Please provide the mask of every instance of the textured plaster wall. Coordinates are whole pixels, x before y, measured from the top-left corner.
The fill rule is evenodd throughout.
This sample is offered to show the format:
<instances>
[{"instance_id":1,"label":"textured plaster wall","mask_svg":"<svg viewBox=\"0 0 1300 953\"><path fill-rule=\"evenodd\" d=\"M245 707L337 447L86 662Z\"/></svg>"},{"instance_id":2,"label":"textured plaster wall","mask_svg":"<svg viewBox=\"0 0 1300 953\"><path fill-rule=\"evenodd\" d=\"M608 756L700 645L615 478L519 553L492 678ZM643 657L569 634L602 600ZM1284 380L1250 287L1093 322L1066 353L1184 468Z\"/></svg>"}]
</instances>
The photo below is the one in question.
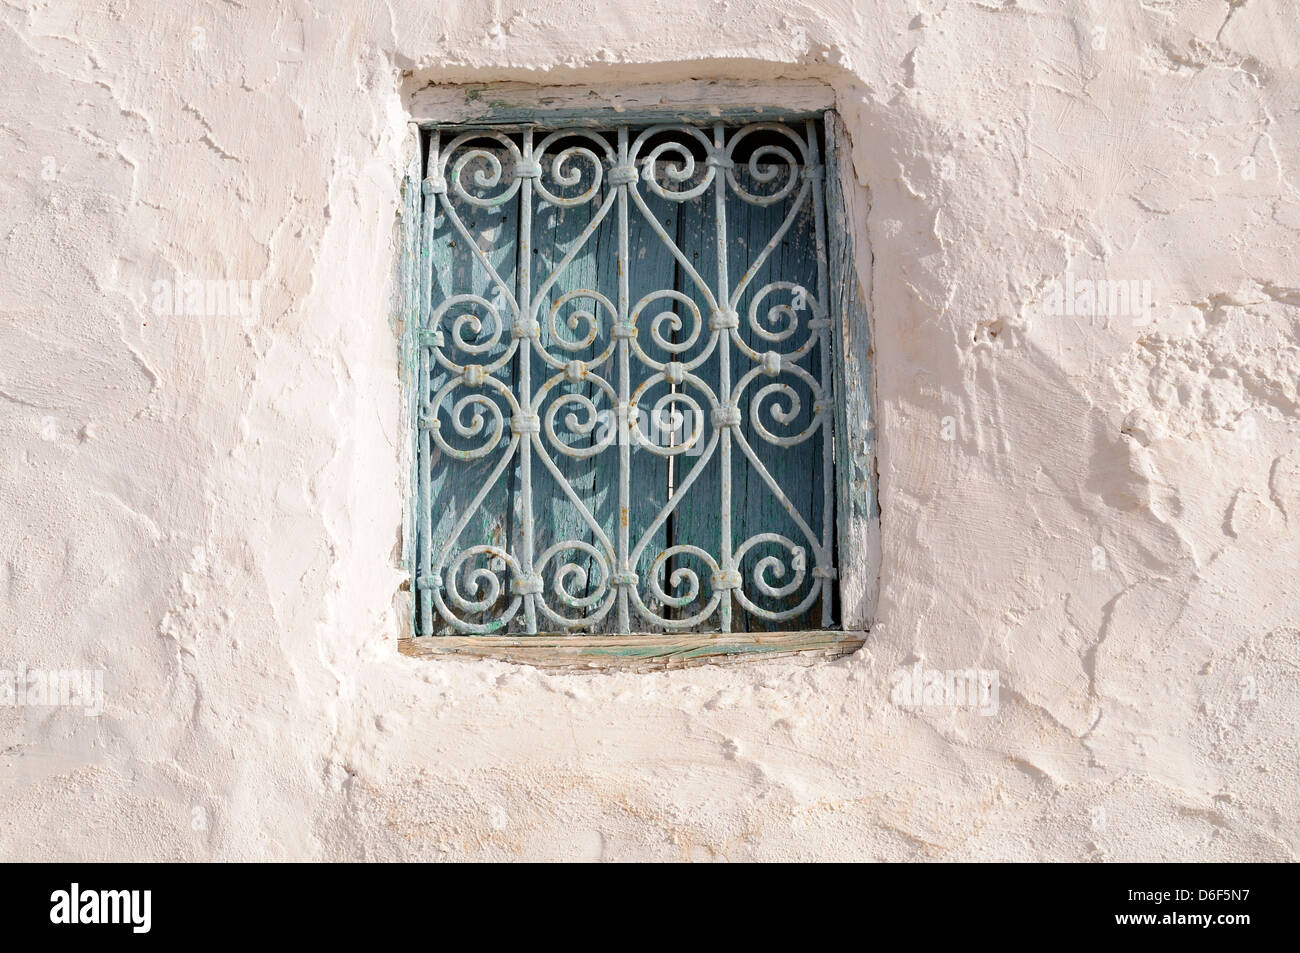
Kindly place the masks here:
<instances>
[{"instance_id":1,"label":"textured plaster wall","mask_svg":"<svg viewBox=\"0 0 1300 953\"><path fill-rule=\"evenodd\" d=\"M0 667L104 669L102 716L65 708L0 707L0 858L456 858L1294 859L1298 847L1300 611L1300 203L1300 10L1295 0L890 2L510 2L9 2L0 11L0 244ZM653 674L550 674L502 663L411 660L397 655L403 408L389 305L406 93L424 80L624 83L684 78L820 79L833 85L854 144L859 233L868 239L877 378L883 562L877 624L867 650L837 663L774 662ZM1001 675L998 714L894 704L890 675L918 661L933 669L984 667ZM1152 321L1045 314L1045 287L1067 276L1151 281ZM151 288L176 276L262 282L255 315L159 315Z\"/></svg>"}]
</instances>

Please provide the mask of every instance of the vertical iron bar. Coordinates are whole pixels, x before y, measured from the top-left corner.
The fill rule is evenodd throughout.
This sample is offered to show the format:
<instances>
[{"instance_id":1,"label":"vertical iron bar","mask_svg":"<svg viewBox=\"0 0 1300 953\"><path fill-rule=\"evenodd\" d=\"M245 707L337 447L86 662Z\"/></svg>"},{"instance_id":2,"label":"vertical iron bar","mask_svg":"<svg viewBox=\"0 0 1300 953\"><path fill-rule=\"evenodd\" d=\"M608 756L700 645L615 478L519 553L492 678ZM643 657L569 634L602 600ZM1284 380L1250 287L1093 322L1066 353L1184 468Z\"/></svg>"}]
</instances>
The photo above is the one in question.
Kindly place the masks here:
<instances>
[{"instance_id":1,"label":"vertical iron bar","mask_svg":"<svg viewBox=\"0 0 1300 953\"><path fill-rule=\"evenodd\" d=\"M531 277L532 177L523 177L520 188L519 259L517 270L519 284L517 321L526 322L532 321ZM523 434L519 444L522 510L523 550L520 561L525 577L531 579L533 572L534 529L531 469L532 434ZM531 386L532 335L519 338L520 358L519 401L526 416L534 413ZM535 595L530 592L523 595L527 634L537 634ZM525 164L533 161L533 127L525 127L522 134L522 157Z\"/></svg>"},{"instance_id":2,"label":"vertical iron bar","mask_svg":"<svg viewBox=\"0 0 1300 953\"><path fill-rule=\"evenodd\" d=\"M619 465L619 523L617 529L617 572L630 575L634 569L629 563L631 413L628 407L630 396L630 347L628 338L620 336L618 340L619 414L623 419L618 421ZM624 326L630 321L628 192L631 182L618 185L618 322ZM629 600L627 586L620 584L617 591L618 633L630 633ZM628 161L629 130L627 126L618 126L618 166L625 166Z\"/></svg>"},{"instance_id":3,"label":"vertical iron bar","mask_svg":"<svg viewBox=\"0 0 1300 953\"><path fill-rule=\"evenodd\" d=\"M727 262L726 209L726 175L721 165L724 145L724 128L722 122L714 123L714 151L711 157L715 175L715 208L718 267L718 291L717 300L720 308L729 313L734 309L730 297ZM732 476L731 461L731 431L725 425L722 429L720 445L721 490L720 535L720 564L724 575L737 568L732 566L731 487ZM731 401L730 330L722 327L719 331L719 363L720 369L719 398L722 408L728 409ZM730 632L732 620L732 592L728 588L719 602L719 627L721 632Z\"/></svg>"},{"instance_id":4,"label":"vertical iron bar","mask_svg":"<svg viewBox=\"0 0 1300 953\"><path fill-rule=\"evenodd\" d=\"M430 361L424 335L431 312L434 225L439 199L436 193L425 194L422 182L422 208L419 258L420 292L416 341L419 358L417 407L419 488L418 495L419 528L417 532L419 569L415 583L415 596L419 604L420 635L431 635L433 630L432 595L427 587L434 583L430 580L433 538L431 491L432 450L429 415ZM429 153L425 173L426 180L437 178L440 166L440 134L435 129L431 134Z\"/></svg>"}]
</instances>

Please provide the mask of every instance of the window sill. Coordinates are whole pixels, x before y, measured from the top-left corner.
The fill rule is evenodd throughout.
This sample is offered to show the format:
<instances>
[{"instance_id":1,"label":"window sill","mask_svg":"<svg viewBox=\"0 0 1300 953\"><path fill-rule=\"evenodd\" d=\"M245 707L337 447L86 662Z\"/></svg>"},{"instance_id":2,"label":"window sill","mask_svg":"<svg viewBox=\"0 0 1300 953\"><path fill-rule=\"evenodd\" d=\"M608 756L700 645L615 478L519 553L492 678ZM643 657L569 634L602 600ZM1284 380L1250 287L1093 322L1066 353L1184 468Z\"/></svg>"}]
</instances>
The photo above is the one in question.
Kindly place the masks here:
<instances>
[{"instance_id":1,"label":"window sill","mask_svg":"<svg viewBox=\"0 0 1300 953\"><path fill-rule=\"evenodd\" d=\"M863 646L867 632L815 630L778 633L710 633L654 634L622 636L541 634L533 636L434 636L400 639L399 652L412 657L488 658L552 669L650 671L753 659L793 656L833 658L853 653Z\"/></svg>"}]
</instances>

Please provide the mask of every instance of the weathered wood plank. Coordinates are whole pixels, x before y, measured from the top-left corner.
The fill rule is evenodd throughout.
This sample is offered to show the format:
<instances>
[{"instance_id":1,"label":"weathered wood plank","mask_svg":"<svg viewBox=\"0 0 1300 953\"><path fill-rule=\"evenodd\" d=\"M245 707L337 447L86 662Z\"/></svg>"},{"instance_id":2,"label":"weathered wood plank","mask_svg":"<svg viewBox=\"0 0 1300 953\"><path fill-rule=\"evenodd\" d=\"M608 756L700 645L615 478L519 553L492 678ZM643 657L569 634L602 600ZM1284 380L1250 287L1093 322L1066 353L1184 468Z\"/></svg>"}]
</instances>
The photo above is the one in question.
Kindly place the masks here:
<instances>
[{"instance_id":1,"label":"weathered wood plank","mask_svg":"<svg viewBox=\"0 0 1300 953\"><path fill-rule=\"evenodd\" d=\"M405 162L398 227L397 274L393 304L394 328L400 339L399 368L407 398L402 426L411 439L401 450L409 481L404 494L407 500L402 547L402 564L407 570L409 579L414 580L418 574L418 551L419 541L417 521L420 510L419 498L418 401L419 356L416 341L420 307L419 246L422 206L421 184L422 172L421 132L412 122L403 146ZM417 601L415 587L412 583L407 589L402 624L408 635L416 631Z\"/></svg>"},{"instance_id":2,"label":"weathered wood plank","mask_svg":"<svg viewBox=\"0 0 1300 953\"><path fill-rule=\"evenodd\" d=\"M629 197L628 202L629 246L628 315L646 296L663 289L675 287L676 262L667 246L662 242ZM629 459L632 476L629 545L629 552L636 547L651 523L668 501L670 460L632 441L629 448ZM639 590L642 600L651 612L662 612L663 608L652 597L648 582L653 561L668 545L670 523L666 522L652 534L634 569L641 581ZM655 319L665 311L681 311L680 303L660 297L646 306L637 320L637 339L642 351L653 359L665 360L670 357L653 344L651 329ZM645 197L649 208L668 235L677 235L682 206L659 199L651 194ZM655 401L669 389L666 384L658 384L644 394L639 416L643 432L652 438L663 438L650 415ZM630 393L634 393L640 385L655 374L632 353L629 357ZM633 606L630 623L637 628L645 627L646 623ZM680 455L671 459L672 472L680 478ZM690 317L681 313L684 322Z\"/></svg>"},{"instance_id":3,"label":"weathered wood plank","mask_svg":"<svg viewBox=\"0 0 1300 953\"><path fill-rule=\"evenodd\" d=\"M876 433L873 396L874 386L868 288L863 288L861 274L870 275L869 261L860 264L858 257L866 252L855 247L853 236L860 228L865 232L864 196L853 177L850 144L839 117L833 112L826 114L826 171L832 331L836 391L840 395L835 408L838 545L839 549L841 618L844 627L867 627L874 618L880 571L880 540L875 453Z\"/></svg>"},{"instance_id":4,"label":"weathered wood plank","mask_svg":"<svg viewBox=\"0 0 1300 953\"><path fill-rule=\"evenodd\" d=\"M821 525L822 459L819 434L789 449L762 439L749 416L757 394L770 383L793 385L801 405L795 420L783 425L772 417L773 406L787 408L788 397L768 395L760 404L762 424L780 437L802 433L812 422L813 395L802 381L787 372L774 379L762 375L749 384L740 400L742 414L741 433L800 515L817 534ZM749 322L750 305L771 281L799 283L815 295L817 286L817 250L811 197L805 197L794 225L753 275L738 303L740 338L758 353L792 351L809 336L809 310L798 313L801 328L788 341L776 342L764 339ZM779 532L803 548L808 570L815 564L814 550L738 444L733 442L730 467L733 552L758 533ZM766 208L743 202L729 189L726 203L728 288L732 293L795 207L796 193ZM721 457L715 452L679 507L672 543L693 545L717 554L720 545ZM719 274L715 233L716 221L712 203L694 202L684 211L684 244L702 278L719 293ZM790 552L774 543L759 543L746 552L741 569L746 596L766 611L785 611L796 607L807 595L811 581L783 600L763 596L754 584L753 571L762 557L775 556L789 573L792 569ZM774 631L818 624L820 601L796 618L769 621L736 606L732 631ZM758 310L761 327L777 330L766 318L769 307L793 304L792 292L779 288L761 299ZM756 365L752 358L730 343L731 388ZM720 360L716 351L698 372L720 394ZM758 195L771 190L753 178L745 164L738 164L734 173L741 186ZM703 586L700 599L682 610L683 617L696 612L711 593ZM819 376L816 348L799 365ZM683 480L700 461L686 458L681 471ZM684 282L678 289L688 294L695 290ZM779 584L784 580L771 577L767 581Z\"/></svg>"},{"instance_id":5,"label":"weathered wood plank","mask_svg":"<svg viewBox=\"0 0 1300 953\"><path fill-rule=\"evenodd\" d=\"M713 119L790 121L819 117L834 104L833 88L816 81L765 83L731 81L685 82L616 87L582 85L542 86L519 83L480 85L430 85L414 91L409 100L413 119L423 124L507 125L536 123L599 126L626 121L631 112L639 123Z\"/></svg>"},{"instance_id":6,"label":"weathered wood plank","mask_svg":"<svg viewBox=\"0 0 1300 953\"><path fill-rule=\"evenodd\" d=\"M669 541L670 546L695 546L720 559L722 495L721 439L711 455L687 454L677 458L674 475L676 487L687 486L675 508ZM719 255L716 232L717 222L713 193L716 183L703 198L681 204L675 240L700 278L716 298L719 294ZM665 566L665 589L671 597L682 594L671 586L671 576L678 567L697 573L701 585L694 601L670 611L671 617L685 619L699 614L713 596L707 565L693 556L676 556ZM673 276L675 290L693 299L702 317L698 342L679 360L690 361L706 348L713 334L709 326L711 310L707 299L685 269L677 268ZM717 347L695 372L720 400L722 391L720 360ZM705 395L690 387L683 389L698 401L706 416L712 407ZM702 451L717 429L710 418L704 420ZM695 187L707 171L699 165L696 178L685 184ZM716 614L707 624L718 625ZM692 329L688 322L681 337ZM701 472L690 482L697 468ZM727 592L723 598L731 601Z\"/></svg>"},{"instance_id":7,"label":"weathered wood plank","mask_svg":"<svg viewBox=\"0 0 1300 953\"><path fill-rule=\"evenodd\" d=\"M866 631L810 631L744 634L697 633L681 635L567 636L552 634L513 637L499 636L427 637L399 640L399 652L412 657L491 658L550 669L643 671L758 658L805 656L812 658L841 656L853 653L865 645Z\"/></svg>"},{"instance_id":8,"label":"weathered wood plank","mask_svg":"<svg viewBox=\"0 0 1300 953\"><path fill-rule=\"evenodd\" d=\"M617 362L612 359L597 365L591 363L610 343L610 321L595 299L577 297L560 306L551 322L551 308L568 293L588 290L616 301L616 217L608 213L581 245L583 233L594 220L611 189L606 184L592 200L575 207L556 207L535 196L533 218L533 293L540 327L539 344L549 355L563 361L583 361L595 373L617 387ZM566 456L545 435L542 441L546 451L608 537L614 540L618 479L617 449L611 447L586 458ZM566 497L538 453L533 453L534 558L554 544L577 540L601 550L601 541L575 505ZM572 596L585 598L593 592L601 574L594 558L578 548L560 551L544 570L544 599L553 610L569 618L583 615L558 601L551 584L562 565L570 562L584 569L587 582L578 587L573 579L565 587ZM594 424L579 405L561 403L555 418L555 433L562 445L586 451L595 446L601 435L598 423L587 432L569 429L564 422L572 415L580 428ZM612 412L612 403L595 383L563 381L551 389L537 411L545 421L551 407L573 393L589 399L599 411ZM558 372L536 355L532 356L532 382L534 394ZM561 271L547 293L538 299L537 291L570 252L577 252L573 261ZM580 315L588 312L596 318L596 338L584 348L564 346L584 339L592 328ZM582 188L590 182L592 172L587 163L577 159L573 167L583 175ZM552 188L561 188L547 176L543 176ZM539 624L554 627L556 622L538 620Z\"/></svg>"},{"instance_id":9,"label":"weathered wood plank","mask_svg":"<svg viewBox=\"0 0 1300 953\"><path fill-rule=\"evenodd\" d=\"M812 425L814 396L804 381L787 371L775 378L761 376L751 382L741 399L743 437L816 536L821 526L823 478L820 433L788 449L764 440L749 415L762 388L775 383L793 387L800 403L798 415L788 423L779 422L773 415L774 408L789 409L791 403L786 395L771 395L759 402L760 421L772 433L783 438L801 433ZM787 597L776 599L761 595L753 577L761 558L775 557L788 573L785 577L767 576L767 582L779 586L794 575L790 550L772 543L760 543L746 552L741 569L746 597L765 610L783 612L797 607L818 583L810 573L816 562L815 549L749 459L738 448L733 454L733 484L736 496L734 537L737 548L759 533L782 533L804 551L806 584ZM741 338L757 352L789 352L817 333L808 328L812 308L796 312L800 328L793 337L779 343L765 339L749 321L750 305L770 281L799 283L812 297L817 294L818 256L811 194L800 205L794 224L754 277L738 304ZM743 232L738 225L731 247L733 284L756 260L795 207L798 189L792 196L769 207L759 207L736 201L731 206L744 217ZM817 626L820 615L820 599L804 612L791 618L770 621L742 610L737 617L747 631L791 630ZM795 303L790 290L776 290L759 301L758 318L761 328L783 330L780 318L775 325L766 319L769 308ZM737 349L733 357L733 380L738 382L756 363ZM817 347L798 364L817 378L821 375ZM757 194L765 190L743 167L736 174L742 185Z\"/></svg>"},{"instance_id":10,"label":"weathered wood plank","mask_svg":"<svg viewBox=\"0 0 1300 953\"><path fill-rule=\"evenodd\" d=\"M467 365L494 362L510 347L511 307L489 272L471 251L470 242L482 250L495 273L517 298L517 274L519 199L483 210L464 201L453 191L444 196L427 196L425 216L431 218L429 260L422 265L431 284L430 311L454 295L474 294L494 303L500 318L499 328L481 306L465 303L452 308L439 322L444 339L443 354L454 363ZM512 536L517 517L511 504L518 487L517 460L506 466L457 539L450 539L450 532L489 479L509 446L509 429L495 448L485 456L470 461L451 458L430 441L423 465L427 467L428 505L433 516L429 544L433 559L445 552L455 554L475 545L487 544L514 551ZM485 413L483 430L467 438L454 433L452 407L463 398L479 395L494 401L507 421L510 417L508 404L490 389L475 390L460 384L444 400L437 415L444 439L455 449L475 449L489 439L493 419ZM473 598L477 590L470 590L469 572L477 568L492 568L506 584L510 580L505 566L480 556L466 563L458 577L458 591ZM436 363L430 348L426 353L428 398L433 398L454 376ZM464 325L461 338L454 332L457 320L468 313L483 320L478 332ZM479 624L495 621L505 604L504 598L496 607L465 620ZM498 334L497 344L485 353L474 353L460 346L462 341L480 343L488 340ZM456 230L445 207L448 200L470 235L469 241ZM495 375L514 388L518 370L508 366ZM489 143L478 145L495 154L504 165L510 161L508 152ZM469 405L460 414L462 423L472 423L480 408ZM470 175L482 165L474 163L465 172ZM435 629L444 625L435 615ZM443 136L444 149L451 137Z\"/></svg>"}]
</instances>

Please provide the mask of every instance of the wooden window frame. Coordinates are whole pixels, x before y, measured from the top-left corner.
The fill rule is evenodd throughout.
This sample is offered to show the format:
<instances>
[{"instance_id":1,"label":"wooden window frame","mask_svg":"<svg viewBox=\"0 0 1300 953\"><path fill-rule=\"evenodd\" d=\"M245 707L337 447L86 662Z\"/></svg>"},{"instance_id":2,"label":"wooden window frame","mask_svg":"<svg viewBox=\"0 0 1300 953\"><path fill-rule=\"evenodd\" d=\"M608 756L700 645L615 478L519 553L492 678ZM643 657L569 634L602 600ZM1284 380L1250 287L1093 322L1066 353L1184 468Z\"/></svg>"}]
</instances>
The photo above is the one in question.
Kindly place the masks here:
<instances>
[{"instance_id":1,"label":"wooden window frame","mask_svg":"<svg viewBox=\"0 0 1300 953\"><path fill-rule=\"evenodd\" d=\"M407 440L402 452L408 462L402 560L411 581L415 576L416 401L419 215L423 174L420 129L431 126L601 125L616 122L796 121L814 118L824 121L826 204L835 402L833 439L837 512L836 520L842 628L770 633L669 632L613 636L582 634L415 636L415 599L411 598L398 649L405 655L424 657L488 657L546 668L641 670L779 656L836 657L862 647L875 612L880 560L870 315L868 309L870 275L860 275L853 230L865 219L865 195L852 174L850 142L836 111L832 87L816 82L757 83L690 81L681 83L619 87L567 86L547 87L513 83L427 86L410 96L411 119L400 207L394 324L400 335Z\"/></svg>"}]
</instances>

